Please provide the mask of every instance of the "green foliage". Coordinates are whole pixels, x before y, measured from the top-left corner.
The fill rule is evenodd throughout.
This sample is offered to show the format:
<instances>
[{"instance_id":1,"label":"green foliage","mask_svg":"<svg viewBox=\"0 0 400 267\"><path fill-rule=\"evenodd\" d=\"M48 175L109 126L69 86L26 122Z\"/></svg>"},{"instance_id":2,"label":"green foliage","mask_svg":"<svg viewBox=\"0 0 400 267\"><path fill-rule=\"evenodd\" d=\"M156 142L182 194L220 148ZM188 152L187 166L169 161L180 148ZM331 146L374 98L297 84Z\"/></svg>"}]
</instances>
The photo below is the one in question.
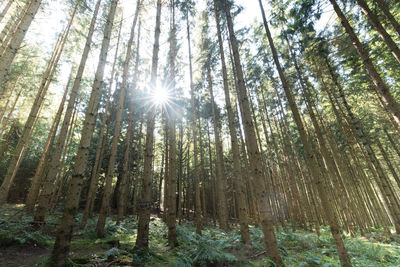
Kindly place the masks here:
<instances>
[{"instance_id":1,"label":"green foliage","mask_svg":"<svg viewBox=\"0 0 400 267\"><path fill-rule=\"evenodd\" d=\"M114 247L109 250L107 252L106 250L105 257L108 261L111 260L120 255L120 252L118 248Z\"/></svg>"},{"instance_id":2,"label":"green foliage","mask_svg":"<svg viewBox=\"0 0 400 267\"><path fill-rule=\"evenodd\" d=\"M212 264L231 263L238 262L238 259L232 254L226 251L231 248L240 240L240 236L236 235L232 236L228 236L227 234L211 230L203 231L203 235L199 235L188 226L184 225L184 226L177 227L178 238L180 245L186 249L183 251L177 252L178 260L172 266L193 266L191 265L205 266L208 264Z\"/></svg>"},{"instance_id":3,"label":"green foliage","mask_svg":"<svg viewBox=\"0 0 400 267\"><path fill-rule=\"evenodd\" d=\"M0 218L0 247L5 247L13 245L26 245L43 247L49 245L51 242L51 237L45 234L40 231L33 231L30 225L28 220L8 221Z\"/></svg>"}]
</instances>

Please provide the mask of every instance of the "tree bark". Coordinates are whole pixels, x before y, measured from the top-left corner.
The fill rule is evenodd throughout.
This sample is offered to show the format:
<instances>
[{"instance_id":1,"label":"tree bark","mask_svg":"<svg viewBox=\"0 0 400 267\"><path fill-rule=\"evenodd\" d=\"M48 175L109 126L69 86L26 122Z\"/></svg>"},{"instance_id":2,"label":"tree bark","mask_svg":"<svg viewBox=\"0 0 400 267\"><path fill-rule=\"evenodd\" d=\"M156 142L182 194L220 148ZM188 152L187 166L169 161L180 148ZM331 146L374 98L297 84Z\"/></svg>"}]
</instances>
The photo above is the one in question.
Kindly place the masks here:
<instances>
[{"instance_id":1,"label":"tree bark","mask_svg":"<svg viewBox=\"0 0 400 267\"><path fill-rule=\"evenodd\" d=\"M131 95L129 101L129 113L128 128L126 136L126 143L121 178L120 188L119 190L120 194L118 198L117 215L117 225L122 220L125 212L125 208L127 189L126 187L129 173L130 171L130 159L132 142L132 138L134 114L134 99L137 82L139 62L140 34L140 22L139 22L137 38L136 43L136 52L135 67L134 76L132 84ZM135 13L135 17L137 17L139 13L140 4L142 3L138 0L137 3L137 8Z\"/></svg>"},{"instance_id":2,"label":"tree bark","mask_svg":"<svg viewBox=\"0 0 400 267\"><path fill-rule=\"evenodd\" d=\"M130 36L127 45L127 49L123 67L122 84L121 84L119 100L117 106L117 113L115 119L115 123L113 136L111 146L111 150L107 172L105 179L105 184L102 201L101 207L96 228L96 232L98 237L104 237L104 229L109 208L110 204L110 199L112 188L112 180L114 176L115 167L115 163L117 155L117 149L119 140L122 116L123 107L126 93L129 66L131 59L132 47L135 33L135 29L139 13L140 4L140 0L137 0L137 5L131 28ZM123 175L120 184L121 185L120 189L124 191L126 184L126 175ZM130 112L134 113L133 112L133 99L131 99ZM125 145L130 148L130 143ZM118 192L121 194L121 191Z\"/></svg>"},{"instance_id":3,"label":"tree bark","mask_svg":"<svg viewBox=\"0 0 400 267\"><path fill-rule=\"evenodd\" d=\"M192 61L191 42L190 31L189 16L188 11L186 15L187 29L187 36L189 59L189 72L190 76L191 108L191 122L193 139L194 175L194 197L195 215L196 233L201 235L202 227L201 205L200 194L200 186L199 184L200 180L199 176L200 176L199 168L198 155L198 147L197 142L198 136L196 122L197 118L195 100L195 89L193 83L193 72Z\"/></svg>"},{"instance_id":4,"label":"tree bark","mask_svg":"<svg viewBox=\"0 0 400 267\"><path fill-rule=\"evenodd\" d=\"M153 106L147 114L146 129L146 140L144 156L144 168L142 182L141 200L138 204L139 219L138 226L138 233L135 245L135 250L139 253L148 249L149 237L149 224L150 222L152 181L153 171L152 164L154 156L154 132L156 111ZM161 0L157 0L156 23L155 28L152 61L150 86L150 90L154 90L156 87L156 82L158 74L159 48L159 42L161 30L160 28L161 20L161 15L162 5Z\"/></svg>"},{"instance_id":5,"label":"tree bark","mask_svg":"<svg viewBox=\"0 0 400 267\"><path fill-rule=\"evenodd\" d=\"M264 185L264 174L261 168L262 164L262 156L259 151L257 144L256 134L251 116L251 112L244 79L239 52L238 44L233 27L233 23L230 11L230 6L227 0L224 0L224 5L227 21L230 40L232 48L234 61L236 69L236 73L238 88L238 97L245 133L246 144L248 152L252 174L258 186L255 188L257 197L259 204L260 221L264 235L264 241L266 246L267 254L274 262L278 266L284 266L280 256L276 239L274 232L272 214L267 191Z\"/></svg>"},{"instance_id":6,"label":"tree bark","mask_svg":"<svg viewBox=\"0 0 400 267\"><path fill-rule=\"evenodd\" d=\"M74 219L78 211L80 195L87 166L88 155L95 124L101 92L101 88L103 84L104 71L108 53L111 33L115 15L118 0L112 0L110 6L104 31L104 35L100 53L98 66L96 72L88 107L86 113L82 131L81 138L72 173L72 177L70 183L63 215L51 256L50 261L55 265L63 265L69 253L72 236Z\"/></svg>"}]
</instances>

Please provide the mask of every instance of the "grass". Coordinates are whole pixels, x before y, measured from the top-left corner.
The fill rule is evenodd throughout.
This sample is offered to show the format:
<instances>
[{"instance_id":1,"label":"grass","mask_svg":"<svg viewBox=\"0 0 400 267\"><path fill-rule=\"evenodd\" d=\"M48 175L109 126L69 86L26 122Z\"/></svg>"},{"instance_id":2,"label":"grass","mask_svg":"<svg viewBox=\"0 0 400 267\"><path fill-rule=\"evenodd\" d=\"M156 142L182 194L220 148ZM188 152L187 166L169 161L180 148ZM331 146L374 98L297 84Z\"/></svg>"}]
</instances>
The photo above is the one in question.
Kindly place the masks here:
<instances>
[{"instance_id":1,"label":"grass","mask_svg":"<svg viewBox=\"0 0 400 267\"><path fill-rule=\"evenodd\" d=\"M274 266L264 253L263 234L259 228L251 227L252 248L244 247L240 241L240 235L237 229L224 232L219 229L211 227L204 229L202 236L195 234L195 228L190 222L177 227L179 247L169 250L167 243L167 228L164 222L157 218L152 218L150 225L149 250L138 254L133 250L137 233L137 221L132 217L128 217L119 225L115 225L115 217L107 219L106 228L106 236L98 239L94 231L96 223L96 219L90 219L86 228L75 231L71 246L69 266L93 266L97 265L120 266L145 266L154 267L163 266L178 267L201 266ZM328 228L322 228L319 238L315 233L302 230L293 231L289 228L285 230L279 228L276 232L280 253L286 266L312 267L317 266L327 267L340 266L335 247ZM50 252L54 242L54 234L61 214L57 213L48 216L50 223L35 232L30 225L32 218L24 215L22 206L6 205L0 209L0 257L6 256L7 250L11 249L24 251L33 246L45 248ZM358 236L354 238L346 237L345 244L354 266L366 267L371 266L400 266L400 244L396 242L386 243L382 230L376 229L365 237ZM33 256L30 266L44 266L46 256Z\"/></svg>"}]
</instances>

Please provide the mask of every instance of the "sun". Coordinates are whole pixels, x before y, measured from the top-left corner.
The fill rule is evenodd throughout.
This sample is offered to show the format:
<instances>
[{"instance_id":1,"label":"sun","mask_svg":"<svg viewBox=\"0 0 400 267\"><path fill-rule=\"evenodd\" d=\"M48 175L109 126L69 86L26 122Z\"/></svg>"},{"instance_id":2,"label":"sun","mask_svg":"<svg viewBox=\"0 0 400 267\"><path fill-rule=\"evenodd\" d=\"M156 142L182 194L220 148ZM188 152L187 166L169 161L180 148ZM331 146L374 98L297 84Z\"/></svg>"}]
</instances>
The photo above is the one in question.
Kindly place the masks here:
<instances>
[{"instance_id":1,"label":"sun","mask_svg":"<svg viewBox=\"0 0 400 267\"><path fill-rule=\"evenodd\" d=\"M163 105L169 102L170 97L169 93L167 89L163 87L158 87L153 91L151 99L155 103L153 104L159 105Z\"/></svg>"}]
</instances>

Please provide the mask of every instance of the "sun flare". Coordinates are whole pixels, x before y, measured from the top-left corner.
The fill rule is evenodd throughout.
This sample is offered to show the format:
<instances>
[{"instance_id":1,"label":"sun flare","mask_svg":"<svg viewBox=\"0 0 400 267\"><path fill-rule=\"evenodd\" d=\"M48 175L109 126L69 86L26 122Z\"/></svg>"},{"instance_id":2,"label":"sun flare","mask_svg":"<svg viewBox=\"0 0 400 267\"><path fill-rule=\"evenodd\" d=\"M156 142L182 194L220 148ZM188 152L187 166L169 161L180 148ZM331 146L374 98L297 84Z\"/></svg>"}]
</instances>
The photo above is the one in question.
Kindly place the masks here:
<instances>
[{"instance_id":1,"label":"sun flare","mask_svg":"<svg viewBox=\"0 0 400 267\"><path fill-rule=\"evenodd\" d=\"M154 91L152 95L152 101L154 101L154 104L158 105L162 105L167 103L168 102L170 97L169 93L167 89L162 87L157 87Z\"/></svg>"}]
</instances>

